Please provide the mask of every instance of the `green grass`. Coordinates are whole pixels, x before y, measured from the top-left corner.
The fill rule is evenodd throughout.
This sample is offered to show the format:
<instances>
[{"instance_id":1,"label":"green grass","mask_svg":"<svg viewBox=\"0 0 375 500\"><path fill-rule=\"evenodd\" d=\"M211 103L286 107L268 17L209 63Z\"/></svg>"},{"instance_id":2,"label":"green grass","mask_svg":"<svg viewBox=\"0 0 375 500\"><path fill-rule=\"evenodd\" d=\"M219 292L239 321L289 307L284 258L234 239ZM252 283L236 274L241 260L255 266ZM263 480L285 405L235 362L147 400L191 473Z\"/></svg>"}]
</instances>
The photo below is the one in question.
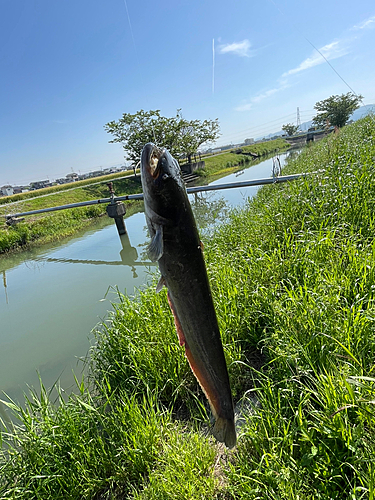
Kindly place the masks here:
<instances>
[{"instance_id":1,"label":"green grass","mask_svg":"<svg viewBox=\"0 0 375 500\"><path fill-rule=\"evenodd\" d=\"M5 218L0 230L0 254L13 250L19 250L32 245L38 245L57 240L73 234L90 224L95 219L105 214L106 205L93 205L85 207L77 208L56 212L26 217L24 221L10 227L5 224ZM46 196L38 198L25 198L15 204L0 206L0 216L9 213L19 213L56 206L109 197L108 185L104 182L100 184L79 186L74 189L62 192L58 191ZM136 193L141 190L140 178L138 174L137 178L130 176L112 181L117 196ZM140 202L127 202L128 211L140 206Z\"/></svg>"},{"instance_id":2,"label":"green grass","mask_svg":"<svg viewBox=\"0 0 375 500\"><path fill-rule=\"evenodd\" d=\"M16 201L21 201L32 198L41 196L48 195L59 192L86 186L99 183L99 182L104 183L117 179L120 177L129 176L133 175L133 171L124 171L116 173L105 175L98 177L93 178L60 185L53 186L36 190L34 190L5 197L0 197L0 205L12 203Z\"/></svg>"},{"instance_id":3,"label":"green grass","mask_svg":"<svg viewBox=\"0 0 375 500\"><path fill-rule=\"evenodd\" d=\"M230 151L218 154L217 155L204 158L205 164L203 171L198 171L199 175L209 176L226 172L239 165L248 166L253 163L254 159L250 156L245 154L238 154L234 152L236 150L230 150ZM277 140L270 141L241 148L243 152L247 153L251 152L260 156L264 156L275 152L285 150L291 146L284 139L275 139Z\"/></svg>"},{"instance_id":4,"label":"green grass","mask_svg":"<svg viewBox=\"0 0 375 500\"><path fill-rule=\"evenodd\" d=\"M26 193L0 198L0 216L42 209L44 208L69 204L109 197L107 182L112 181L117 196L138 193L142 191L139 174L135 179L131 172L120 173L73 183L61 186L56 186ZM8 227L5 223L5 216L0 227L0 255L10 251L18 251L31 246L35 246L54 241L73 235L79 230L89 225L95 219L105 214L105 205L94 205L92 206L66 210L55 213L40 214L26 217L24 221L12 227ZM233 171L237 165L249 164L252 159L248 156L229 153L217 157L207 158L206 163L206 168L199 172L203 177L218 175ZM278 140L251 146L257 154L263 155L289 145L279 138ZM139 207L139 202L126 202L128 207L132 205Z\"/></svg>"},{"instance_id":5,"label":"green grass","mask_svg":"<svg viewBox=\"0 0 375 500\"><path fill-rule=\"evenodd\" d=\"M14 408L19 417L19 427L3 433L4 448L0 459L0 499L90 498L187 499L373 500L375 480L375 333L375 182L375 118L368 117L305 150L287 166L287 173L323 170L318 174L292 183L263 187L255 198L230 215L230 221L204 240L206 261L222 335L235 401L251 395L254 405L246 404L245 423L240 429L238 447L229 454L208 435L209 415L207 404L180 348L164 291L156 295L153 287L140 291L134 299L123 295L105 324L96 333L96 342L89 355L89 379L77 385L77 395L57 406L51 402L42 386L41 394L28 399L25 410Z\"/></svg>"}]
</instances>

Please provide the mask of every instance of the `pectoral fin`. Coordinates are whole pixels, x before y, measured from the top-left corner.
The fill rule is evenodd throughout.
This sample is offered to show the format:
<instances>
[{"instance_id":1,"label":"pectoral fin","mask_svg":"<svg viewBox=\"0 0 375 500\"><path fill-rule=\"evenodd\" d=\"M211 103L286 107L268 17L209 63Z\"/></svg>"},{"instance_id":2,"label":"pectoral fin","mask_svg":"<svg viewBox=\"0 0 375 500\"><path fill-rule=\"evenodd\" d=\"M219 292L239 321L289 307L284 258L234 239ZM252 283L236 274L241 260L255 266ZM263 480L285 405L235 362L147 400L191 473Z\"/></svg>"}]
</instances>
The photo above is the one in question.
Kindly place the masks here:
<instances>
[{"instance_id":1,"label":"pectoral fin","mask_svg":"<svg viewBox=\"0 0 375 500\"><path fill-rule=\"evenodd\" d=\"M157 225L155 235L154 235L150 244L148 247L148 253L150 260L154 262L159 260L163 254L163 226L161 225Z\"/></svg>"},{"instance_id":2,"label":"pectoral fin","mask_svg":"<svg viewBox=\"0 0 375 500\"><path fill-rule=\"evenodd\" d=\"M164 276L161 276L160 280L159 280L157 285L156 288L156 293L158 293L162 290L163 286L166 286L166 282Z\"/></svg>"}]
</instances>

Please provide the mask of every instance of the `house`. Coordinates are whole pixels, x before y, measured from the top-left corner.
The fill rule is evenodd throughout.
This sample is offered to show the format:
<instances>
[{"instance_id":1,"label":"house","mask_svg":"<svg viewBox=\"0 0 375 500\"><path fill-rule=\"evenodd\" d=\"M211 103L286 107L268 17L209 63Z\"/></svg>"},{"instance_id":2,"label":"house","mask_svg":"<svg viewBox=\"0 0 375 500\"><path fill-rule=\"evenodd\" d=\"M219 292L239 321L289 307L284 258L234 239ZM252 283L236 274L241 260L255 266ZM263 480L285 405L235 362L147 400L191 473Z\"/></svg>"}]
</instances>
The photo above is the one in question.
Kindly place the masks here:
<instances>
[{"instance_id":1,"label":"house","mask_svg":"<svg viewBox=\"0 0 375 500\"><path fill-rule=\"evenodd\" d=\"M30 183L30 186L31 190L35 190L40 189L47 187L52 186L52 183L48 180L44 180L42 181L38 181Z\"/></svg>"},{"instance_id":2,"label":"house","mask_svg":"<svg viewBox=\"0 0 375 500\"><path fill-rule=\"evenodd\" d=\"M102 171L101 170L97 170L97 171L90 172L90 177L98 177L103 175Z\"/></svg>"},{"instance_id":3,"label":"house","mask_svg":"<svg viewBox=\"0 0 375 500\"><path fill-rule=\"evenodd\" d=\"M24 192L28 192L29 191L29 187L27 186L14 186L13 189L14 194L19 194Z\"/></svg>"},{"instance_id":4,"label":"house","mask_svg":"<svg viewBox=\"0 0 375 500\"><path fill-rule=\"evenodd\" d=\"M66 175L67 182L74 182L78 180L78 174L76 173L70 173Z\"/></svg>"},{"instance_id":5,"label":"house","mask_svg":"<svg viewBox=\"0 0 375 500\"><path fill-rule=\"evenodd\" d=\"M14 192L13 187L9 185L5 185L0 188L1 195L4 196L10 196L14 194Z\"/></svg>"}]
</instances>

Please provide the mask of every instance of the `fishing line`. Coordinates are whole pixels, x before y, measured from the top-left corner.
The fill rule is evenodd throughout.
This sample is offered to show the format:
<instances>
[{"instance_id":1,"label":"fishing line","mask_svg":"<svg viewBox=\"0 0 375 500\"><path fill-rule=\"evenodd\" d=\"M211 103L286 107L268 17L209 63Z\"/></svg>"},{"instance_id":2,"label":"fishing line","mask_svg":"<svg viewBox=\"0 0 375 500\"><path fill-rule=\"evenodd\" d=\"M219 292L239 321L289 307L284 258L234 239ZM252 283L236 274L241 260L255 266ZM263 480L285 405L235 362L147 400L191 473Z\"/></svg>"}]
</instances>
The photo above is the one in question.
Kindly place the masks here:
<instances>
[{"instance_id":1,"label":"fishing line","mask_svg":"<svg viewBox=\"0 0 375 500\"><path fill-rule=\"evenodd\" d=\"M353 89L344 79L333 66L319 49L302 33L299 29L294 26L293 26L296 31L316 50L327 63L331 68L343 82L357 97L358 95ZM280 13L283 17L287 18L287 17L281 10L274 1L275 0L269 0Z\"/></svg>"}]
</instances>

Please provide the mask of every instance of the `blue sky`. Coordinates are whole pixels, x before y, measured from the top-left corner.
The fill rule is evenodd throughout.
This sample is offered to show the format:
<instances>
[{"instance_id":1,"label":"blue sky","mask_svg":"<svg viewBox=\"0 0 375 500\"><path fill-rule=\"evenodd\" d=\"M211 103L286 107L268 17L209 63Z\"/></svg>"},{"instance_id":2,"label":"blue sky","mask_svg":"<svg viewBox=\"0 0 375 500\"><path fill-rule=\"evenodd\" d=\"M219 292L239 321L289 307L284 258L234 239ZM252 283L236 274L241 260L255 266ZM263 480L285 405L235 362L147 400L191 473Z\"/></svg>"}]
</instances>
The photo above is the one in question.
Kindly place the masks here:
<instances>
[{"instance_id":1,"label":"blue sky","mask_svg":"<svg viewBox=\"0 0 375 500\"><path fill-rule=\"evenodd\" d=\"M133 113L141 109L160 109L165 116L173 116L179 107L187 119L219 118L222 136L217 144L234 143L280 130L282 124L296 121L296 111L299 106L302 122L311 119L315 103L332 95L345 93L350 90L313 47L317 47L340 75L355 92L364 96L364 104L375 103L375 5L373 0L350 1L238 0L232 2L186 0L162 1L136 0L0 0L0 186L61 177L72 171L83 172L122 163L124 159L122 146L108 143L111 137L103 128L105 123L119 118L125 112ZM215 55L213 64L213 42Z\"/></svg>"}]
</instances>

